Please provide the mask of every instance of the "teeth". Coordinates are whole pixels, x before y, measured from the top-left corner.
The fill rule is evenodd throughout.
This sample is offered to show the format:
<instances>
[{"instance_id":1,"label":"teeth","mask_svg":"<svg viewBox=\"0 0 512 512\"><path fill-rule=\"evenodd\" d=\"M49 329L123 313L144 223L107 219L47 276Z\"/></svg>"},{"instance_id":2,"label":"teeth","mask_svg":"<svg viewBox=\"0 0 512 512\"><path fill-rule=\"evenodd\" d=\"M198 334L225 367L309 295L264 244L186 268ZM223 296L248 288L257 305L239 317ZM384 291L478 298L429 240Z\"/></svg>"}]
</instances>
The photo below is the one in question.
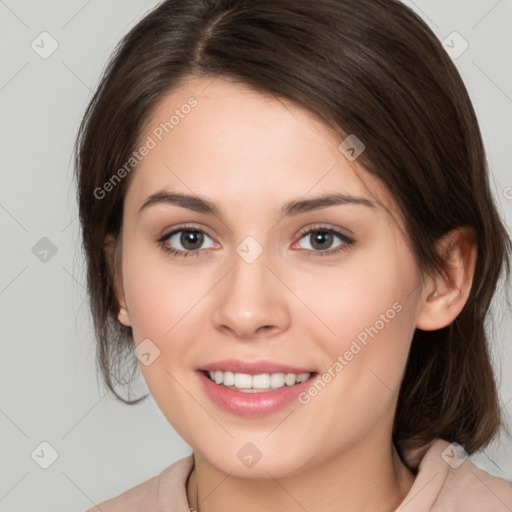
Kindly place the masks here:
<instances>
[{"instance_id":1,"label":"teeth","mask_svg":"<svg viewBox=\"0 0 512 512\"><path fill-rule=\"evenodd\" d=\"M290 386L306 381L311 375L311 373L305 373L297 374L289 373L287 374L283 373L263 374L253 375L240 373L226 372L217 370L208 372L212 381L230 388L248 392L266 391L270 389L278 389L284 387L285 385Z\"/></svg>"},{"instance_id":2,"label":"teeth","mask_svg":"<svg viewBox=\"0 0 512 512\"><path fill-rule=\"evenodd\" d=\"M230 372L224 372L223 380L221 381L224 385L228 386L236 384L235 383L235 377L234 373ZM222 372L218 372L221 373L222 375Z\"/></svg>"},{"instance_id":3,"label":"teeth","mask_svg":"<svg viewBox=\"0 0 512 512\"><path fill-rule=\"evenodd\" d=\"M234 386L237 388L252 388L252 376L247 374L235 373L234 378ZM222 384L224 384L223 381Z\"/></svg>"},{"instance_id":4,"label":"teeth","mask_svg":"<svg viewBox=\"0 0 512 512\"><path fill-rule=\"evenodd\" d=\"M252 378L252 386L254 386L254 388L267 389L270 387L270 381L271 383L270 375L268 374L262 374L258 375L254 375Z\"/></svg>"}]
</instances>

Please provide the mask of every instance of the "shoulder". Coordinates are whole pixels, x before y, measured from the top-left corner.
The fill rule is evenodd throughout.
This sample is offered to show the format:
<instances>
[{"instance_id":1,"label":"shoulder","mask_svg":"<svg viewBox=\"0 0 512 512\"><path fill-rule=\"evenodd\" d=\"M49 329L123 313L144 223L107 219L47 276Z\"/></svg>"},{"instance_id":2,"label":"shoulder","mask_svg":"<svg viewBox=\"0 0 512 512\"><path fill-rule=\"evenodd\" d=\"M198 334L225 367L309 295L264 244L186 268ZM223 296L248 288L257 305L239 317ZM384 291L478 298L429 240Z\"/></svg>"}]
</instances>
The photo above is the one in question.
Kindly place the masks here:
<instances>
[{"instance_id":1,"label":"shoulder","mask_svg":"<svg viewBox=\"0 0 512 512\"><path fill-rule=\"evenodd\" d=\"M416 479L399 512L406 512L410 510L441 511L448 510L470 512L510 512L512 508L512 485L505 479L491 475L477 466L467 458L467 454L455 443L450 443L442 439L436 439L423 448L413 453L406 454L405 459L418 462Z\"/></svg>"},{"instance_id":2,"label":"shoulder","mask_svg":"<svg viewBox=\"0 0 512 512\"><path fill-rule=\"evenodd\" d=\"M186 482L194 464L194 458L190 455L175 462L166 468L159 474L131 488L117 496L97 504L85 512L170 512L176 510L188 510L188 505L186 495Z\"/></svg>"}]
</instances>

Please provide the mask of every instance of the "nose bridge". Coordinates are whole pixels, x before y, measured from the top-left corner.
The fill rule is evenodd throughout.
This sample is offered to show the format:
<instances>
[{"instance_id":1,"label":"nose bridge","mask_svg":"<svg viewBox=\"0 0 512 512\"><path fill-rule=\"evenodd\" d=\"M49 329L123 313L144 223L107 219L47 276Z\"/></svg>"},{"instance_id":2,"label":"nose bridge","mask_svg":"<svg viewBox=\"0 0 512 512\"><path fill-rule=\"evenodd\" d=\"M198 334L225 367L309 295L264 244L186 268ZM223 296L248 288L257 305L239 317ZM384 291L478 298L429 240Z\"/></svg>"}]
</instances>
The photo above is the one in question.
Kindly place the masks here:
<instances>
[{"instance_id":1,"label":"nose bridge","mask_svg":"<svg viewBox=\"0 0 512 512\"><path fill-rule=\"evenodd\" d=\"M267 266L269 262L268 254L258 242L252 237L247 237L236 248L236 253L233 258L231 270L223 281L222 292L215 306L213 314L213 321L216 327L231 332L241 338L250 338L258 335L263 331L267 332L271 329L275 331L286 329L289 323L289 312L284 294L276 278Z\"/></svg>"}]
</instances>

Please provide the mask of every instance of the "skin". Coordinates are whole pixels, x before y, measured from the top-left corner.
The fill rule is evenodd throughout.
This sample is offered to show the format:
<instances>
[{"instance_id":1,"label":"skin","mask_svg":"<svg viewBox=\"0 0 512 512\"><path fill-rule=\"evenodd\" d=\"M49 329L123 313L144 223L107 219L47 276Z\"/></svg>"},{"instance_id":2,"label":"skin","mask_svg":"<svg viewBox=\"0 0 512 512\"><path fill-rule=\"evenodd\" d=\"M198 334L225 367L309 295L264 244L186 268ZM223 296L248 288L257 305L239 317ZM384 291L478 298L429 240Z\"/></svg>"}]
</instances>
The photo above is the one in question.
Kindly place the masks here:
<instances>
[{"instance_id":1,"label":"skin","mask_svg":"<svg viewBox=\"0 0 512 512\"><path fill-rule=\"evenodd\" d=\"M442 240L441 247L451 247L451 265L445 275L420 279L419 269L404 238L402 216L389 192L363 169L356 169L337 148L340 141L317 119L299 107L222 79L195 78L170 93L148 119L140 138L141 142L192 96L199 102L139 163L126 193L121 244L122 266L115 290L121 308L118 321L132 328L136 346L148 337L161 353L149 366L139 364L148 388L166 418L195 452L196 465L186 485L189 505L200 511L270 510L363 511L392 511L401 503L415 477L401 461L391 439L396 402L414 329L439 329L452 321L464 306L471 284L477 250L465 230L454 231ZM257 418L241 417L218 408L203 391L194 369L204 364L227 358L255 360L266 359L324 372L345 352L360 332L375 323L396 302L403 308L306 406L296 402L281 411ZM375 207L353 204L337 205L283 218L279 211L286 202L337 192L374 201ZM195 256L178 257L167 254L157 240L186 223L207 232ZM220 217L161 202L139 211L150 194L164 190L204 197L218 205ZM355 240L351 247L336 236L326 249L346 246L341 252L324 256L313 244L315 232L301 235L301 229L331 227ZM264 251L253 263L247 263L235 250L248 235L256 239ZM245 467L236 454L249 441L263 454L253 467ZM165 245L185 251L177 235ZM393 219L375 200L387 206L397 219Z\"/></svg>"}]
</instances>

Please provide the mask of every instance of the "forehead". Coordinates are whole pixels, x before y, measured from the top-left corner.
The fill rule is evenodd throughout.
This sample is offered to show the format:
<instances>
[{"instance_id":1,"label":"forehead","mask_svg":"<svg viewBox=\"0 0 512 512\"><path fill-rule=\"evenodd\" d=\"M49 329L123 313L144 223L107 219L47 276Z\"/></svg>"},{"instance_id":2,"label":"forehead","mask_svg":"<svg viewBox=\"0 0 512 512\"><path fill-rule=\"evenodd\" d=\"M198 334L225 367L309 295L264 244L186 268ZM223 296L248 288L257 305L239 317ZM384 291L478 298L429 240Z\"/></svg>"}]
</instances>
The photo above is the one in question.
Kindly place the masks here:
<instances>
[{"instance_id":1,"label":"forehead","mask_svg":"<svg viewBox=\"0 0 512 512\"><path fill-rule=\"evenodd\" d=\"M245 86L223 79L202 78L194 77L169 93L157 106L145 123L139 139L139 146L146 144L150 149L137 165L126 201L140 206L148 195L162 189L166 189L212 197L230 198L235 206L244 207L248 201L258 202L261 208L287 202L285 198L336 192L376 198L391 204L382 185L354 162L350 162L337 148L342 139L337 137L314 115L290 102L255 91Z\"/></svg>"}]
</instances>

